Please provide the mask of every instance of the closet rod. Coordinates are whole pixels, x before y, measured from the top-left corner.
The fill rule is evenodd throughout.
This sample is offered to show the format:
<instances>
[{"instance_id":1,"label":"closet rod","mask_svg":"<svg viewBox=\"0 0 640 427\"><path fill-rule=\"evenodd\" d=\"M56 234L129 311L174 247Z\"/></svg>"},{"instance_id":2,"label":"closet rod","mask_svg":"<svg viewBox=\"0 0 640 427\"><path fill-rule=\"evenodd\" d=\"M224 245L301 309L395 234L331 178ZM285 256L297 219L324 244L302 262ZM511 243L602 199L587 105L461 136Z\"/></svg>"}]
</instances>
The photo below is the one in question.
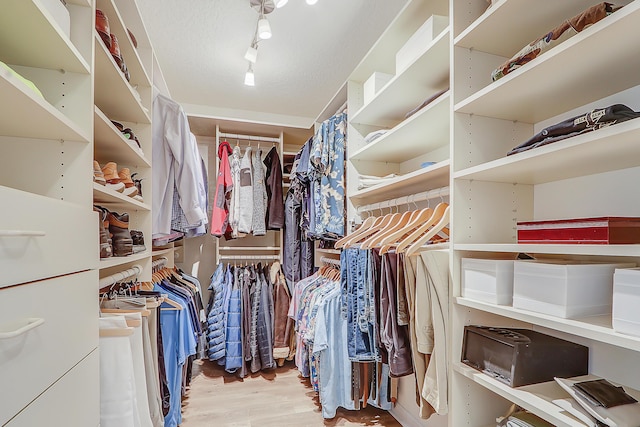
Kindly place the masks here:
<instances>
[{"instance_id":1,"label":"closet rod","mask_svg":"<svg viewBox=\"0 0 640 427\"><path fill-rule=\"evenodd\" d=\"M389 200L367 205L359 206L357 209L358 215L362 212L370 211L394 206L407 205L416 202L425 201L441 197L449 196L450 192L449 187L442 187L442 188L431 190L424 192Z\"/></svg>"},{"instance_id":2,"label":"closet rod","mask_svg":"<svg viewBox=\"0 0 640 427\"><path fill-rule=\"evenodd\" d=\"M250 141L280 143L280 138L261 136L248 135L238 134L224 133L220 133L219 136L221 138L234 139Z\"/></svg>"},{"instance_id":3,"label":"closet rod","mask_svg":"<svg viewBox=\"0 0 640 427\"><path fill-rule=\"evenodd\" d=\"M281 256L277 255L220 255L219 258L221 260L279 260Z\"/></svg>"},{"instance_id":4,"label":"closet rod","mask_svg":"<svg viewBox=\"0 0 640 427\"><path fill-rule=\"evenodd\" d=\"M321 262L326 264L330 264L340 266L340 260L338 259L326 257L322 256L324 257L321 257Z\"/></svg>"},{"instance_id":5,"label":"closet rod","mask_svg":"<svg viewBox=\"0 0 640 427\"><path fill-rule=\"evenodd\" d=\"M138 265L134 265L128 269L105 277L100 279L99 284L100 289L113 285L121 281L129 278L138 276L142 271L142 267Z\"/></svg>"},{"instance_id":6,"label":"closet rod","mask_svg":"<svg viewBox=\"0 0 640 427\"><path fill-rule=\"evenodd\" d=\"M152 271L154 271L154 272L163 268L167 265L168 261L168 258L164 257L159 257L161 258L158 258L152 262Z\"/></svg>"}]
</instances>

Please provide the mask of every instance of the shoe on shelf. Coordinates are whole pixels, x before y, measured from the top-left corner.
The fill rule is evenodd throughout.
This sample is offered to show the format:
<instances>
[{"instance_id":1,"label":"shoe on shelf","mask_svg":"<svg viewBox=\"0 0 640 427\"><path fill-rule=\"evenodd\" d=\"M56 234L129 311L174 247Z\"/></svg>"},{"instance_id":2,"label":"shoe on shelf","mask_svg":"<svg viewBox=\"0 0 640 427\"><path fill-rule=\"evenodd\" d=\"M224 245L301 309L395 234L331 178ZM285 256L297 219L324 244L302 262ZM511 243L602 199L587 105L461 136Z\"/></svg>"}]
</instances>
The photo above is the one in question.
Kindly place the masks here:
<instances>
[{"instance_id":1,"label":"shoe on shelf","mask_svg":"<svg viewBox=\"0 0 640 427\"><path fill-rule=\"evenodd\" d=\"M135 230L131 230L130 233L132 238L133 244L133 252L136 253L143 252L147 249L144 243L144 239L143 232L141 231Z\"/></svg>"},{"instance_id":2,"label":"shoe on shelf","mask_svg":"<svg viewBox=\"0 0 640 427\"><path fill-rule=\"evenodd\" d=\"M118 192L123 192L125 188L125 185L122 181L117 172L117 164L114 162L109 162L103 166L102 171L107 184L105 185L109 188Z\"/></svg>"},{"instance_id":3,"label":"shoe on shelf","mask_svg":"<svg viewBox=\"0 0 640 427\"><path fill-rule=\"evenodd\" d=\"M104 13L100 10L96 8L95 27L96 31L98 32L107 49L111 50L111 45L110 28L108 19Z\"/></svg>"},{"instance_id":4,"label":"shoe on shelf","mask_svg":"<svg viewBox=\"0 0 640 427\"><path fill-rule=\"evenodd\" d=\"M114 34L110 34L111 41L111 45L110 52L120 70L124 75L128 82L130 80L130 75L120 51L119 47L119 43L117 38Z\"/></svg>"},{"instance_id":5,"label":"shoe on shelf","mask_svg":"<svg viewBox=\"0 0 640 427\"><path fill-rule=\"evenodd\" d=\"M141 179L137 179L134 177L138 174L134 172L131 176L132 180L134 184L138 190L137 194L133 197L134 199L140 201L138 202L144 203L144 200L142 194L142 177Z\"/></svg>"},{"instance_id":6,"label":"shoe on shelf","mask_svg":"<svg viewBox=\"0 0 640 427\"><path fill-rule=\"evenodd\" d=\"M138 194L138 190L131 178L130 170L127 168L122 168L118 173L121 182L125 184L125 188L122 194L132 197L136 196Z\"/></svg>"},{"instance_id":7,"label":"shoe on shelf","mask_svg":"<svg viewBox=\"0 0 640 427\"><path fill-rule=\"evenodd\" d=\"M94 160L93 163L93 181L101 185L105 186L106 184L106 180L100 166L98 162Z\"/></svg>"},{"instance_id":8,"label":"shoe on shelf","mask_svg":"<svg viewBox=\"0 0 640 427\"><path fill-rule=\"evenodd\" d=\"M129 215L127 212L120 215L114 212L109 212L108 218L109 220L109 231L112 237L113 255L117 257L121 257L131 255L133 254L133 241L129 229Z\"/></svg>"},{"instance_id":9,"label":"shoe on shelf","mask_svg":"<svg viewBox=\"0 0 640 427\"><path fill-rule=\"evenodd\" d=\"M112 246L112 242L109 237L109 233L105 227L105 219L107 219L106 209L100 207L94 206L93 210L98 213L99 217L99 226L100 248L100 258L102 259L111 257L113 253Z\"/></svg>"}]
</instances>

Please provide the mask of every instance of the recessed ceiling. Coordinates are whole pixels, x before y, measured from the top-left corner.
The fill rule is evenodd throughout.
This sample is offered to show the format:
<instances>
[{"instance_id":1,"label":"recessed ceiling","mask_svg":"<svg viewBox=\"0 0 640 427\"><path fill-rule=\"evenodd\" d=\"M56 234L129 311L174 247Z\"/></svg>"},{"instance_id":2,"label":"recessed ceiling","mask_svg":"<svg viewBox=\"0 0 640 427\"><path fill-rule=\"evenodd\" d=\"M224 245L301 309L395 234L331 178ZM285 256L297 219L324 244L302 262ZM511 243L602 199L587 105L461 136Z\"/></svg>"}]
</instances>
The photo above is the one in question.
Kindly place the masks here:
<instances>
[{"instance_id":1,"label":"recessed ceiling","mask_svg":"<svg viewBox=\"0 0 640 427\"><path fill-rule=\"evenodd\" d=\"M268 15L273 35L271 39L259 42L258 60L254 67L256 86L246 87L243 82L248 63L243 57L252 40L258 15L250 6L249 0L138 0L140 10L161 68L173 99L182 104L187 112L199 115L308 128L342 86L349 75L404 5L407 0L320 0L312 7L302 0L290 0L286 6Z\"/></svg>"}]
</instances>

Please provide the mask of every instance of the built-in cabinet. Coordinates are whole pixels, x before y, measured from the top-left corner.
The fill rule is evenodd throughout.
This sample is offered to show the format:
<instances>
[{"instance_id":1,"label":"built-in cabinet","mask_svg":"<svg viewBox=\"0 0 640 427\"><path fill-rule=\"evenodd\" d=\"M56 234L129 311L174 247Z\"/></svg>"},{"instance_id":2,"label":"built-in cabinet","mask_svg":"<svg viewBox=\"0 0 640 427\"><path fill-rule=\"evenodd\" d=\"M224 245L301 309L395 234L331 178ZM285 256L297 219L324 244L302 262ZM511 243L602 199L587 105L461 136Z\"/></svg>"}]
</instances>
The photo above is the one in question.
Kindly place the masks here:
<instances>
[{"instance_id":1,"label":"built-in cabinet","mask_svg":"<svg viewBox=\"0 0 640 427\"><path fill-rule=\"evenodd\" d=\"M529 328L588 346L590 353L589 372L634 389L640 388L640 378L635 367L640 352L640 339L614 332L610 315L576 319L563 319L511 307L480 302L461 296L461 258L514 258L520 251L544 258L639 263L639 245L581 245L517 244L516 221L607 216L637 216L640 212L636 184L640 176L637 138L640 121L634 120L506 157L507 152L548 126L593 109L622 102L638 112L640 87L638 73L637 42L640 31L640 1L615 2L624 7L497 81L492 83L491 72L526 45L598 1L531 2L519 0L498 0L489 7L486 0L452 1L451 5L452 51L452 228L453 234L451 323L451 403L450 426L491 426L513 401L556 426L583 426L580 422L550 401L565 395L555 381L513 389L460 363L464 325L476 324Z\"/></svg>"},{"instance_id":2,"label":"built-in cabinet","mask_svg":"<svg viewBox=\"0 0 640 427\"><path fill-rule=\"evenodd\" d=\"M153 52L135 2L125 0L10 0L3 4L4 13L0 14L0 61L9 67L0 66L0 193L5 207L0 214L0 266L4 272L0 280L0 401L0 424L13 426L54 425L99 426L98 287L99 279L137 264L141 266L140 280L150 280L152 265L151 240L151 121ZM130 213L130 228L142 231L147 239L147 251L128 257L99 259L99 217L92 209L95 203L117 212ZM143 203L93 183L93 159L103 165L111 160L143 179ZM94 28L96 7L108 16L111 32L117 36L121 52L130 74L130 82L126 79ZM123 136L111 120L119 122L135 131L141 146ZM128 30L135 35L136 48Z\"/></svg>"}]
</instances>

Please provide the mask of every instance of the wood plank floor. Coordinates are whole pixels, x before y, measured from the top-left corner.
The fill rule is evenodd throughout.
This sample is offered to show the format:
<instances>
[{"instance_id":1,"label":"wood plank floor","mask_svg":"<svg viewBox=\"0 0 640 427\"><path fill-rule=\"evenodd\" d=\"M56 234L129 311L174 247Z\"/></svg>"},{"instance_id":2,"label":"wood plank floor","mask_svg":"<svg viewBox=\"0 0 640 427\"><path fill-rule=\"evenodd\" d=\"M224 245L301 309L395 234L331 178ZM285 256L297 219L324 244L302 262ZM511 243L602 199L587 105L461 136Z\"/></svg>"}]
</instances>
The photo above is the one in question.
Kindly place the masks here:
<instances>
[{"instance_id":1,"label":"wood plank floor","mask_svg":"<svg viewBox=\"0 0 640 427\"><path fill-rule=\"evenodd\" d=\"M369 407L359 411L350 411L339 409L336 417L330 420L323 420L320 403L316 394L312 389L307 379L300 377L294 365L290 362L274 370L253 375L241 380L236 375L228 374L215 363L207 361L195 361L193 371L193 377L188 395L183 401L183 427L293 427L384 426L395 427L400 425L388 412Z\"/></svg>"}]
</instances>

